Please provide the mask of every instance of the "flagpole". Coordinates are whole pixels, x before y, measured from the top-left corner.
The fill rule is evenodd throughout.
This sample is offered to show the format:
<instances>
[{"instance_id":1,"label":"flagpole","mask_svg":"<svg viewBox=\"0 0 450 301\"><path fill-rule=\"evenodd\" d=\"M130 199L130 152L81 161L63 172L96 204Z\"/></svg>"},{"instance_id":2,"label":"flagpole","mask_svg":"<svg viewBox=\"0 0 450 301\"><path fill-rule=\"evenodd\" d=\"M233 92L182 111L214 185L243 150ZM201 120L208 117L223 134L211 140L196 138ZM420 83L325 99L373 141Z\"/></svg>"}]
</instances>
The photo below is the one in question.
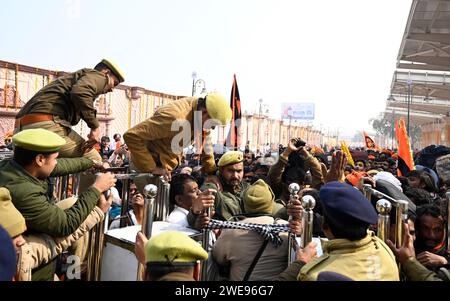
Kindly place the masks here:
<instances>
[{"instance_id":1,"label":"flagpole","mask_svg":"<svg viewBox=\"0 0 450 301\"><path fill-rule=\"evenodd\" d=\"M192 85L192 96L194 96L195 90L195 82L197 75L198 74L194 71L193 73L192 71L192 80L193 78Z\"/></svg>"},{"instance_id":2,"label":"flagpole","mask_svg":"<svg viewBox=\"0 0 450 301\"><path fill-rule=\"evenodd\" d=\"M233 150L236 150L237 146L237 137L234 135L237 135L235 120L235 107L236 87L236 76L234 73L234 77L232 89L232 119L230 127L230 144L233 144Z\"/></svg>"},{"instance_id":3,"label":"flagpole","mask_svg":"<svg viewBox=\"0 0 450 301\"><path fill-rule=\"evenodd\" d=\"M259 140L260 132L260 126L261 118L262 104L263 100L261 99L259 99L260 106L259 107L258 121L258 125L257 142L257 152L258 152L260 144L260 138Z\"/></svg>"}]
</instances>

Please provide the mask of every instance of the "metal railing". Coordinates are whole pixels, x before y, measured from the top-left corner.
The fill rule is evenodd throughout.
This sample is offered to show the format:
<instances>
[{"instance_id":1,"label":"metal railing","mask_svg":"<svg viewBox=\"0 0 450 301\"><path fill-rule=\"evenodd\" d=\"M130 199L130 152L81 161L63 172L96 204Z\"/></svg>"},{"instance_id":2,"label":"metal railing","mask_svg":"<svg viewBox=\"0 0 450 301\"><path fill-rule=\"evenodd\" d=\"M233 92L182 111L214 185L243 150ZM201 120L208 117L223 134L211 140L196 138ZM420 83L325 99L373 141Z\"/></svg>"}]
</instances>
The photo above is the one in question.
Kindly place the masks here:
<instances>
[{"instance_id":1,"label":"metal railing","mask_svg":"<svg viewBox=\"0 0 450 301\"><path fill-rule=\"evenodd\" d=\"M390 203L391 207L394 206L396 210L395 227L395 244L397 248L401 247L403 242L404 232L404 223L407 223L408 217L408 207L409 203L404 200L397 200L387 195L372 188L370 184L364 184L363 192L367 199L370 200L372 195L381 198ZM386 214L385 210L388 210L384 207L387 206L384 202L380 202L379 206L377 203L377 209L379 209L379 217L378 224L385 225L386 221ZM384 237L384 242L389 236L385 234L386 230L384 226L382 228L378 228L377 232L378 237Z\"/></svg>"},{"instance_id":2,"label":"metal railing","mask_svg":"<svg viewBox=\"0 0 450 301\"><path fill-rule=\"evenodd\" d=\"M141 230L146 237L149 238L152 236L152 229L154 218L154 211L155 199L158 194L157 186L150 184L144 188L144 200L145 204L143 220L142 226L142 230ZM138 267L137 278L138 282L143 280L143 273L145 269L144 265L138 262Z\"/></svg>"}]
</instances>

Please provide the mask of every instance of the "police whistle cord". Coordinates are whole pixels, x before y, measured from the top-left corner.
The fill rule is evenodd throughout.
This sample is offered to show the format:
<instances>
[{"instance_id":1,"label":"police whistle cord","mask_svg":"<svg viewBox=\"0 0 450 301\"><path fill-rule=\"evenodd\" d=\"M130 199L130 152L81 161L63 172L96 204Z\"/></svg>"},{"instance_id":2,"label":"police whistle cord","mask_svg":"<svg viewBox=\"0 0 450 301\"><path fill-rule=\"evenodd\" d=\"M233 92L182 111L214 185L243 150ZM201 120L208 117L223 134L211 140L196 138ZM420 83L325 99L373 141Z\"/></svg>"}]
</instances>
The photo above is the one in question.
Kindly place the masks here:
<instances>
[{"instance_id":1,"label":"police whistle cord","mask_svg":"<svg viewBox=\"0 0 450 301\"><path fill-rule=\"evenodd\" d=\"M250 230L258 232L263 238L271 242L276 248L280 246L283 241L279 234L281 232L288 232L289 228L288 224L263 224L245 223L226 221L221 221L212 219L208 225L207 228L211 230L216 229L233 229Z\"/></svg>"}]
</instances>

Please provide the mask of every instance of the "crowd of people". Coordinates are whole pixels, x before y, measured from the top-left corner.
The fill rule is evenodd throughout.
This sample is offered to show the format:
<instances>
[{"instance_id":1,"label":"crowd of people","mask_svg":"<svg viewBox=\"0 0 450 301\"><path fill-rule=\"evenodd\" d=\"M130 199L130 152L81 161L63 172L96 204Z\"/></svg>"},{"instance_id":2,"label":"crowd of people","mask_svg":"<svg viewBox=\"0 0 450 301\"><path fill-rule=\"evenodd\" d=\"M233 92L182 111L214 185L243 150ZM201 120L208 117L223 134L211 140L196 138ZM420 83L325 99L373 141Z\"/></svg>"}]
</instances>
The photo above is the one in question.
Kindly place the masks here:
<instances>
[{"instance_id":1,"label":"crowd of people","mask_svg":"<svg viewBox=\"0 0 450 301\"><path fill-rule=\"evenodd\" d=\"M6 136L4 149L13 150L12 157L0 161L0 280L46 280L61 279L61 253L68 252L79 257L81 275L85 274L90 230L107 216L109 229L120 228L124 218L126 226L142 225L145 221L143 188L160 176L170 183L168 223L209 233L211 238L204 247L182 232L170 231L149 238L140 231L136 237L135 252L138 260L145 268L144 280L228 280L233 281L262 280L297 281L333 280L380 281L450 280L447 224L450 186L450 148L443 146L430 146L415 154L415 166L406 173L398 173L398 157L396 150L355 148L348 153L338 147L332 149L311 145L299 138L294 138L275 152L268 149L254 152L248 147L228 150L223 154L214 153L209 132L218 124L227 125L233 116L228 103L221 95L215 93L181 99L162 106L148 119L122 134L115 134L112 139L101 135L93 103L99 95L109 92L124 79L123 73L110 61L104 60L92 69L84 69L64 76L41 89L17 114L14 132ZM390 234L384 239L377 236L378 216L376 208L381 194L367 195L365 189L367 185L391 199L407 201L408 206L398 234L395 203L390 213ZM56 200L51 192L52 178L80 173L80 186L77 195L63 200ZM304 208L302 200L307 195L314 199L312 234L315 239L301 247L294 242L305 237ZM130 173L150 173L156 177L133 181L129 187L115 178L114 167ZM183 126L174 131L173 123L178 120L186 121L190 135L181 148L174 147L174 141L184 132ZM86 140L70 128L81 120L86 121L91 130ZM210 268L206 278L198 272L201 261ZM186 152L188 145L196 144L195 152ZM293 192L292 184L296 184L299 190ZM123 206L131 209L123 215ZM288 258L294 245L294 255Z\"/></svg>"}]
</instances>

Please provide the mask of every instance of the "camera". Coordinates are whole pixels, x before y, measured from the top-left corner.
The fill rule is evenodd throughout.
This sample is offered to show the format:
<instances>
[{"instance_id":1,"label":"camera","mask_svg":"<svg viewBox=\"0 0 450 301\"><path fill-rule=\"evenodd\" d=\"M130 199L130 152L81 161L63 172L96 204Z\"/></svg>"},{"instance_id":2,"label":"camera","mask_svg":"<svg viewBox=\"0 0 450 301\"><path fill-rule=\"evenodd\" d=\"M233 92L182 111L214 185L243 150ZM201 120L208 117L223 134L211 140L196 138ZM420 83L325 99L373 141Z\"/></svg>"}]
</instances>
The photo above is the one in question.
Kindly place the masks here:
<instances>
[{"instance_id":1,"label":"camera","mask_svg":"<svg viewBox=\"0 0 450 301\"><path fill-rule=\"evenodd\" d=\"M306 142L300 139L297 141L296 140L295 147L299 148L297 147L302 147L306 145Z\"/></svg>"}]
</instances>

